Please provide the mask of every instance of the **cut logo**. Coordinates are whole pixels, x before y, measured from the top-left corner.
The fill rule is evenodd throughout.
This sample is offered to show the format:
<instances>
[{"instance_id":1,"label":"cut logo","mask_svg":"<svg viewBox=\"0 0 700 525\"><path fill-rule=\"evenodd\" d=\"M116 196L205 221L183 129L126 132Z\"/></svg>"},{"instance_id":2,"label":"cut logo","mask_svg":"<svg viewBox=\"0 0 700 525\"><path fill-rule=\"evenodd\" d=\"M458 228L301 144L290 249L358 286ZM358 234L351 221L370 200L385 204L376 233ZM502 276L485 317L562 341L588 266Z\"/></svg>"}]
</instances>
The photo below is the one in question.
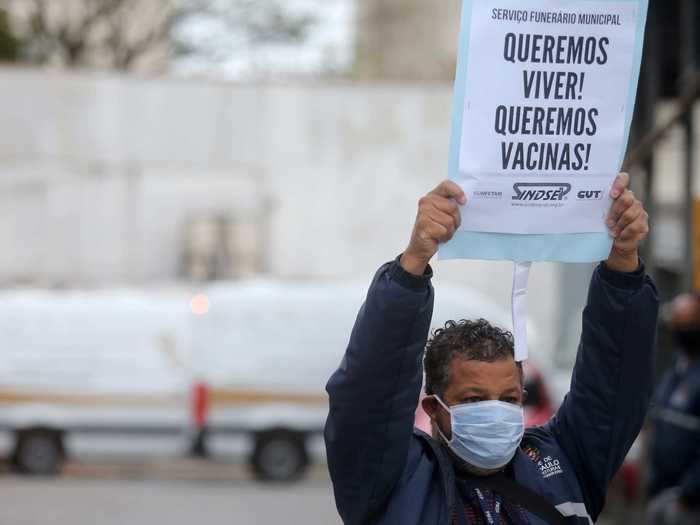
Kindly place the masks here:
<instances>
[{"instance_id":1,"label":"cut logo","mask_svg":"<svg viewBox=\"0 0 700 525\"><path fill-rule=\"evenodd\" d=\"M604 191L600 190L583 190L578 192L577 197L578 200L602 200Z\"/></svg>"}]
</instances>

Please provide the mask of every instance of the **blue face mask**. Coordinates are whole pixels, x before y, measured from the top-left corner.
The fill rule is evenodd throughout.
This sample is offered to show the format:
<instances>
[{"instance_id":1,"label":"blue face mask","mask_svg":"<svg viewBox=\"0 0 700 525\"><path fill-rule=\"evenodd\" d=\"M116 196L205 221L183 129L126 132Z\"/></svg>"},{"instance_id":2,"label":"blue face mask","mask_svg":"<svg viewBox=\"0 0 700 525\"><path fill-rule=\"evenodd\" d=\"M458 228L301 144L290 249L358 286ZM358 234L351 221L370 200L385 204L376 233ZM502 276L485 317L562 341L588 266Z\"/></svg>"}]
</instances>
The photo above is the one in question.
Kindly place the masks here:
<instances>
[{"instance_id":1,"label":"blue face mask","mask_svg":"<svg viewBox=\"0 0 700 525\"><path fill-rule=\"evenodd\" d=\"M508 464L514 456L524 434L524 418L522 406L498 401L487 401L464 404L448 407L439 397L435 396L439 403L451 414L452 439L448 440L438 427L438 431L453 453L470 465L485 470L497 470Z\"/></svg>"}]
</instances>

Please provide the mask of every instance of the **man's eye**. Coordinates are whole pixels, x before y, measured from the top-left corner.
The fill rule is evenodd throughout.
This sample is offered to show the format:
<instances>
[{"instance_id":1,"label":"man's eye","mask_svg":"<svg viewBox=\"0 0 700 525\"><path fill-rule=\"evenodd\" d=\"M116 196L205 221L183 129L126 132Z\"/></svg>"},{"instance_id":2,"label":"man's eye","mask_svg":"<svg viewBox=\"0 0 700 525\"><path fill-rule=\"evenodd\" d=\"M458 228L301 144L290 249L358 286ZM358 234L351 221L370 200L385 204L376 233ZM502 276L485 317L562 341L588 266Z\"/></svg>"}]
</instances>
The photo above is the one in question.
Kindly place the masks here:
<instances>
[{"instance_id":1,"label":"man's eye","mask_svg":"<svg viewBox=\"0 0 700 525\"><path fill-rule=\"evenodd\" d=\"M470 397L464 400L466 401L463 402L468 403L475 403L480 402L484 400L483 398L474 396L475 397Z\"/></svg>"},{"instance_id":2,"label":"man's eye","mask_svg":"<svg viewBox=\"0 0 700 525\"><path fill-rule=\"evenodd\" d=\"M518 399L515 397L505 397L507 398L503 398L501 401L508 403L514 404L518 404Z\"/></svg>"}]
</instances>

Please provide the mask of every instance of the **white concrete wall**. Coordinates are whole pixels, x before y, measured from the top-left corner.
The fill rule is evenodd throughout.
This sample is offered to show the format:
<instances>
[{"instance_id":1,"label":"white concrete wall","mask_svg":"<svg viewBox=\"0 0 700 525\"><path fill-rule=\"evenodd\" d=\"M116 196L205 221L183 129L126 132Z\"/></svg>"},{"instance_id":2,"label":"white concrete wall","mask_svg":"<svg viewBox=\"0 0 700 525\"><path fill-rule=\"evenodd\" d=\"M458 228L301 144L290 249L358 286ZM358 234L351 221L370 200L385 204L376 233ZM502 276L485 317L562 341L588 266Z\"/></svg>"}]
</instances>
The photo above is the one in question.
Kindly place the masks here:
<instances>
[{"instance_id":1,"label":"white concrete wall","mask_svg":"<svg viewBox=\"0 0 700 525\"><path fill-rule=\"evenodd\" d=\"M446 86L356 85L235 85L7 70L1 70L0 123L0 282L27 277L41 282L64 281L70 284L163 281L175 279L181 226L187 217L207 210L229 215L259 213L264 217L264 265L271 274L282 277L361 276L369 278L378 265L404 249L414 220L417 199L446 176L452 89ZM490 295L507 309L511 282L509 263L450 262L437 264L437 283L456 279ZM531 307L544 346L550 350L560 335L550 327L562 325L558 299L560 273L557 265L537 265L531 280L536 293Z\"/></svg>"}]
</instances>

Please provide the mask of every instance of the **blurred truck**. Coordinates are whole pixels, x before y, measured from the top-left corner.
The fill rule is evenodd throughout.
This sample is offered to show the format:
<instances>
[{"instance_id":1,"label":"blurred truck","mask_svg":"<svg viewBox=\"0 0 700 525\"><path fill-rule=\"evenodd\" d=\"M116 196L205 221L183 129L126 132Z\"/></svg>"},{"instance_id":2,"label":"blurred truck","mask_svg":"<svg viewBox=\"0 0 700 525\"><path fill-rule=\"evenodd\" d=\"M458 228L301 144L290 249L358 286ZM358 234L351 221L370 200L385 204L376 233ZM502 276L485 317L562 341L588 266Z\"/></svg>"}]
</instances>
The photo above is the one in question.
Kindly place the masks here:
<instances>
[{"instance_id":1,"label":"blurred truck","mask_svg":"<svg viewBox=\"0 0 700 525\"><path fill-rule=\"evenodd\" d=\"M196 294L186 290L61 292L57 291L8 291L0 294L0 450L4 448L20 473L47 475L59 473L65 457L118 455L137 459L194 453L224 460L245 455L260 480L289 481L301 476L314 456L323 456L321 435L328 408L324 384L339 364L368 283L254 280L210 285ZM434 328L451 319L482 317L507 327L511 314L470 289L442 283L435 303Z\"/></svg>"},{"instance_id":2,"label":"blurred truck","mask_svg":"<svg viewBox=\"0 0 700 525\"><path fill-rule=\"evenodd\" d=\"M19 291L0 293L0 426L3 448L10 453L13 465L22 473L45 475L59 473L64 456L77 450L82 454L122 451L128 454L138 454L139 449L155 454L177 453L187 441L190 430L189 390L192 378L184 365L189 359L189 322L191 315L186 303L164 293L153 294L129 291L57 292L49 291Z\"/></svg>"}]
</instances>

